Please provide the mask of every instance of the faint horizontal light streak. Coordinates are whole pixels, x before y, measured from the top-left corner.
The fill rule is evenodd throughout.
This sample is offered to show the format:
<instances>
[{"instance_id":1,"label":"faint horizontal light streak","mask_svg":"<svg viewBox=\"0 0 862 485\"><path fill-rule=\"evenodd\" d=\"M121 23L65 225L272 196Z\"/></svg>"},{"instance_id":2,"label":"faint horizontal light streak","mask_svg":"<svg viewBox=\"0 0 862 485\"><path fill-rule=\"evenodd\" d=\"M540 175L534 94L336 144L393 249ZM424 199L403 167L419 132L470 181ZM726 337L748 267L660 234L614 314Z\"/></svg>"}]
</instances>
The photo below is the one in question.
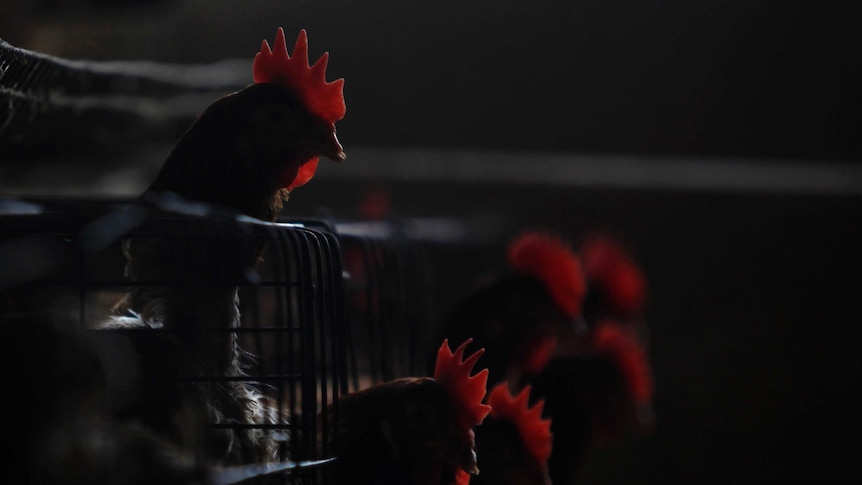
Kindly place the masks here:
<instances>
[{"instance_id":1,"label":"faint horizontal light streak","mask_svg":"<svg viewBox=\"0 0 862 485\"><path fill-rule=\"evenodd\" d=\"M313 184L322 184L328 181L378 181L392 183L406 182L436 184L491 184L503 186L516 186L592 188L615 190L663 190L763 194L861 196L862 192L862 162L851 162L691 157L659 157L533 152L353 147L346 144L348 159L340 164L322 160ZM35 161L28 172L14 174L0 165L0 193L8 195L105 196L136 196L144 190L161 166L173 144L146 144L126 154L107 154L96 167L86 154L63 160L49 159Z\"/></svg>"},{"instance_id":2,"label":"faint horizontal light streak","mask_svg":"<svg viewBox=\"0 0 862 485\"><path fill-rule=\"evenodd\" d=\"M798 161L692 157L662 157L568 154L561 153L371 148L347 148L348 160L342 164L320 163L317 179L363 179L412 182L447 183L488 183L493 184L636 189L811 194L862 195L862 163L825 161Z\"/></svg>"}]
</instances>

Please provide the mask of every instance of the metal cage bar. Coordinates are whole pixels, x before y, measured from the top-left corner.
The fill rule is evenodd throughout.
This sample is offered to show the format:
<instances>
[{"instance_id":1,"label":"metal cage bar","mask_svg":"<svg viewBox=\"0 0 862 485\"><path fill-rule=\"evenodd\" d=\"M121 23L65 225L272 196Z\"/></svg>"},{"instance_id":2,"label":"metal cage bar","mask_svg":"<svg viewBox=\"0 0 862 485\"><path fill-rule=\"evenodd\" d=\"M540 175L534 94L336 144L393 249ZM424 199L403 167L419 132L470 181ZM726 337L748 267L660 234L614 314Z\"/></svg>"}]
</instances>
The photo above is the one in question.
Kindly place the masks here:
<instances>
[{"instance_id":1,"label":"metal cage bar","mask_svg":"<svg viewBox=\"0 0 862 485\"><path fill-rule=\"evenodd\" d=\"M246 376L185 375L176 378L192 382L249 380L260 387L290 419L273 424L213 424L217 427L258 427L268 433L283 430L290 434L290 458L311 459L328 458L329 450L317 442L327 443L326 408L348 389L346 376L344 295L339 238L318 228L287 224L270 224L227 215L167 214L111 202L83 204L56 202L34 204L28 214L7 210L0 214L0 250L12 246L40 248L31 241L46 241L52 250L51 268L31 277L7 274L15 268L2 267L3 297L26 282L58 297L50 301L56 311L74 316L68 320L75 330L84 330L89 322L107 314L99 306L130 289L183 285L189 282L157 280L131 282L123 277L122 239L137 238L166 241L164 255L170 262L185 257L195 259L194 248L207 247L206 256L225 255L263 241L267 246L267 258L255 274L239 271L237 266L215 262L203 279L236 285L240 293L242 327L215 330L237 334L244 348L251 350L257 360ZM293 468L284 475L303 476L304 483L316 483L316 474ZM123 232L108 228L124 215L134 219ZM147 333L168 333L168 328L123 332L133 339ZM16 257L7 251L1 261ZM288 457L288 450L281 450L282 458Z\"/></svg>"},{"instance_id":2,"label":"metal cage bar","mask_svg":"<svg viewBox=\"0 0 862 485\"><path fill-rule=\"evenodd\" d=\"M42 241L56 254L50 269L33 277L31 283L56 296L50 303L69 316L68 321L78 331L86 329L90 321L107 317L107 305L133 289L175 288L190 285L235 286L238 292L241 327L211 329L217 334L235 334L241 347L255 357L242 375L209 375L185 371L172 378L186 382L247 382L253 384L285 415L272 423L211 423L215 429L259 429L274 436L286 435L280 442L279 458L300 461L332 459L328 443L330 420L337 422L339 396L383 381L420 372L417 357L419 331L427 322L428 295L423 293L423 259L417 242L405 236L396 224L315 220L284 221L268 223L195 205L158 210L133 202L107 201L51 200L0 204L0 244L21 240ZM186 279L150 277L131 281L122 274L125 263L122 246L125 239L161 242L165 264L186 265L196 271ZM328 473L327 463L307 469L300 467L279 473L286 482L319 483ZM137 339L174 329L125 329L128 338ZM258 262L235 258L263 246L262 257ZM0 272L0 282L15 285L4 267Z\"/></svg>"}]
</instances>

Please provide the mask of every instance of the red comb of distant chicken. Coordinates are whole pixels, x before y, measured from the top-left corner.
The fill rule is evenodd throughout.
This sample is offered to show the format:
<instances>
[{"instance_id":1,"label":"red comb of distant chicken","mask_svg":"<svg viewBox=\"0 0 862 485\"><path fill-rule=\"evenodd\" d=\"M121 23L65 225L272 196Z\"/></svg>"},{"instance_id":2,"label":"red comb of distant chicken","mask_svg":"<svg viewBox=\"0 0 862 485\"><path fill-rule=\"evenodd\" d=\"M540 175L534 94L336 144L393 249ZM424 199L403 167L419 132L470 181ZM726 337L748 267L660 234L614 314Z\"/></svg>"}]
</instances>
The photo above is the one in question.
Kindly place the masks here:
<instances>
[{"instance_id":1,"label":"red comb of distant chicken","mask_svg":"<svg viewBox=\"0 0 862 485\"><path fill-rule=\"evenodd\" d=\"M558 345L558 339L552 335L548 335L536 339L528 343L520 360L521 367L524 373L528 375L533 375L537 374L543 370L554 356Z\"/></svg>"},{"instance_id":2,"label":"red comb of distant chicken","mask_svg":"<svg viewBox=\"0 0 862 485\"><path fill-rule=\"evenodd\" d=\"M646 280L640 269L631 256L618 241L606 236L594 236L584 243L581 250L584 260L584 267L588 279L594 281L606 292L611 303L619 311L625 314L631 315L642 311L647 299L647 285Z\"/></svg>"},{"instance_id":3,"label":"red comb of distant chicken","mask_svg":"<svg viewBox=\"0 0 862 485\"><path fill-rule=\"evenodd\" d=\"M484 352L484 348L479 350L465 359L462 358L466 348L472 341L472 338L467 340L452 353L446 338L439 349L435 366L434 378L446 389L458 412L457 418L461 426L468 429L480 425L491 410L490 406L482 403L487 391L488 370L484 369L475 375L469 376L475 364Z\"/></svg>"},{"instance_id":4,"label":"red comb of distant chicken","mask_svg":"<svg viewBox=\"0 0 862 485\"><path fill-rule=\"evenodd\" d=\"M528 402L531 386L525 386L516 397L509 393L508 384L504 382L493 388L488 398L488 404L492 407L491 416L497 418L507 419L513 422L516 426L527 451L539 462L546 465L552 451L553 437L551 430L551 420L541 418L544 406L544 400L540 400L531 409Z\"/></svg>"},{"instance_id":5,"label":"red comb of distant chicken","mask_svg":"<svg viewBox=\"0 0 862 485\"><path fill-rule=\"evenodd\" d=\"M600 352L610 356L619 366L634 398L639 403L646 404L651 401L653 392L653 379L648 357L645 350L632 333L621 325L611 320L605 320L596 325L593 331L593 345Z\"/></svg>"},{"instance_id":6,"label":"red comb of distant chicken","mask_svg":"<svg viewBox=\"0 0 862 485\"><path fill-rule=\"evenodd\" d=\"M333 123L343 118L347 110L343 96L343 78L326 83L325 72L328 61L328 52L323 54L313 65L309 66L307 32L303 29L300 33L295 45L292 58L288 52L283 29L279 27L272 51L266 40L263 40L260 52L256 54L253 64L253 75L255 83L268 83L281 85L294 93L311 113L327 123Z\"/></svg>"},{"instance_id":7,"label":"red comb of distant chicken","mask_svg":"<svg viewBox=\"0 0 862 485\"><path fill-rule=\"evenodd\" d=\"M558 238L546 233L527 231L516 238L509 246L507 255L509 263L515 271L539 278L547 287L558 306L572 319L576 318L580 313L586 290L586 284L580 260L567 244Z\"/></svg>"}]
</instances>

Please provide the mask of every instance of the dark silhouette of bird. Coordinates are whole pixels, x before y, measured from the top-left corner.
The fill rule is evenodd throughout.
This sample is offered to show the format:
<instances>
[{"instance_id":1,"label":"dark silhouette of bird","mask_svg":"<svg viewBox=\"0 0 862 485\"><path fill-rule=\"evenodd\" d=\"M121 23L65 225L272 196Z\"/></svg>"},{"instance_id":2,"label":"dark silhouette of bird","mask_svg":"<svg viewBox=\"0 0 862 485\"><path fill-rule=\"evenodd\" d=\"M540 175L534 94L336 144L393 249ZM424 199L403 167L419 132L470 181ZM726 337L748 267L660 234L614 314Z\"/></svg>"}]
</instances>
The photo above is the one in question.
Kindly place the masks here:
<instances>
[{"instance_id":1,"label":"dark silhouette of bird","mask_svg":"<svg viewBox=\"0 0 862 485\"><path fill-rule=\"evenodd\" d=\"M491 412L476 432L476 444L482 473L472 478L471 483L475 485L551 485L548 462L553 446L553 435L551 431L551 420L542 416L544 403L541 399L531 405L530 401L531 387L526 385L515 397L511 394L508 382L503 382L494 387L489 394L486 402L491 408Z\"/></svg>"},{"instance_id":2,"label":"dark silhouette of bird","mask_svg":"<svg viewBox=\"0 0 862 485\"><path fill-rule=\"evenodd\" d=\"M555 353L560 339L572 340L582 336L581 306L586 292L586 283L580 258L563 239L547 231L527 230L517 235L506 247L507 271L479 287L456 304L441 327L438 338L447 338L460 341L471 337L474 341L473 347L481 346L487 349L482 362L489 370L491 384L507 381L517 384L523 376L537 373Z\"/></svg>"},{"instance_id":3,"label":"dark silhouette of bird","mask_svg":"<svg viewBox=\"0 0 862 485\"><path fill-rule=\"evenodd\" d=\"M410 377L400 378L343 396L330 409L332 432L330 445L336 458L335 483L363 485L467 485L471 475L478 474L474 427L481 425L491 408L481 402L486 395L487 370L469 375L484 350L479 350L463 360L465 350L470 343L468 339L452 353L446 340L439 349L434 377Z\"/></svg>"},{"instance_id":4,"label":"dark silhouette of bird","mask_svg":"<svg viewBox=\"0 0 862 485\"><path fill-rule=\"evenodd\" d=\"M488 349L483 364L487 365L490 375L489 380L493 385L506 380L517 384L523 376L538 372L555 353L560 337L578 336L582 323L580 317L586 286L580 258L564 240L548 232L529 230L517 235L506 247L507 270L490 281L483 284L456 304L440 328L438 337L456 340L473 339L474 345Z\"/></svg>"},{"instance_id":5,"label":"dark silhouette of bird","mask_svg":"<svg viewBox=\"0 0 862 485\"><path fill-rule=\"evenodd\" d=\"M533 398L544 400L544 413L551 420L554 439L553 453L547 458L549 479L556 485L574 483L588 451L619 439L631 431L651 429L652 423L652 377L645 338L644 310L647 302L646 280L633 256L621 242L603 233L591 232L578 244L572 244L550 231L524 230L507 245L508 272L488 282L459 302L442 328L441 336L462 339L471 336L487 350L481 363L489 367L491 385L506 383L512 390L530 385ZM502 436L507 426L489 418L480 431L491 428ZM485 446L500 447L502 443L517 443L515 431L509 426L508 441L497 439ZM505 449L511 454L515 448L510 446Z\"/></svg>"},{"instance_id":6,"label":"dark silhouette of bird","mask_svg":"<svg viewBox=\"0 0 862 485\"><path fill-rule=\"evenodd\" d=\"M540 372L528 377L534 393L545 399L545 411L552 420L554 447L549 460L550 475L554 483L576 483L589 452L622 441L630 436L650 432L655 425L652 404L654 381L648 350L648 333L644 313L648 302L647 281L630 248L626 247L620 238L607 232L590 231L577 247L583 263L588 289L584 303L584 321L588 330L583 338L569 341L561 340L556 354Z\"/></svg>"},{"instance_id":7,"label":"dark silhouette of bird","mask_svg":"<svg viewBox=\"0 0 862 485\"><path fill-rule=\"evenodd\" d=\"M283 31L280 27L272 50L265 40L252 65L255 83L216 101L203 112L176 145L143 196L164 192L173 192L186 198L228 208L265 221L274 221L292 191L308 182L314 175L321 155L339 162L347 158L336 136L335 122L343 118L346 110L342 92L343 78L329 83L325 81L328 52L309 68L307 33L301 30L292 57L288 54Z\"/></svg>"},{"instance_id":8,"label":"dark silhouette of bird","mask_svg":"<svg viewBox=\"0 0 862 485\"><path fill-rule=\"evenodd\" d=\"M340 162L347 158L335 134L335 122L344 117L343 78L329 83L325 79L328 53L309 66L307 35L303 29L290 56L283 32L279 27L272 50L265 40L253 63L254 84L219 99L203 111L172 150L155 178L140 199L163 217L160 233L126 238L122 246L127 261L124 274L134 285L113 308L111 317L96 326L102 329L135 330L135 345L141 360L141 399L124 411L124 417L141 421L166 436L177 438L176 414L189 405L199 410L212 428L203 445L214 463L237 464L277 460L285 457L285 434L264 430L263 425L286 425L285 417L247 377L248 355L241 347L235 329L241 325L238 285L259 264L264 245L245 234L211 235L200 229L204 226L175 213L239 214L267 222L276 221L290 193L313 178L320 155Z\"/></svg>"}]
</instances>

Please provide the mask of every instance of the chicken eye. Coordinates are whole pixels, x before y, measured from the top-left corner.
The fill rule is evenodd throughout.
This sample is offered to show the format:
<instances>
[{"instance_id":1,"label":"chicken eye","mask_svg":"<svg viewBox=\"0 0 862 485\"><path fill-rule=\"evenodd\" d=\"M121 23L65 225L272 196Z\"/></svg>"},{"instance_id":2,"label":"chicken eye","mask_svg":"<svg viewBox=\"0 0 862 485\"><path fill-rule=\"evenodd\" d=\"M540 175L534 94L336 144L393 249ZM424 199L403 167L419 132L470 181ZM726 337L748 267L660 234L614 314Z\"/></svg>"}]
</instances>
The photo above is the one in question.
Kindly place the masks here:
<instances>
[{"instance_id":1,"label":"chicken eye","mask_svg":"<svg viewBox=\"0 0 862 485\"><path fill-rule=\"evenodd\" d=\"M410 427L417 431L428 431L437 427L437 423L436 416L432 408L428 403L417 401L408 403L405 412L407 420Z\"/></svg>"}]
</instances>

